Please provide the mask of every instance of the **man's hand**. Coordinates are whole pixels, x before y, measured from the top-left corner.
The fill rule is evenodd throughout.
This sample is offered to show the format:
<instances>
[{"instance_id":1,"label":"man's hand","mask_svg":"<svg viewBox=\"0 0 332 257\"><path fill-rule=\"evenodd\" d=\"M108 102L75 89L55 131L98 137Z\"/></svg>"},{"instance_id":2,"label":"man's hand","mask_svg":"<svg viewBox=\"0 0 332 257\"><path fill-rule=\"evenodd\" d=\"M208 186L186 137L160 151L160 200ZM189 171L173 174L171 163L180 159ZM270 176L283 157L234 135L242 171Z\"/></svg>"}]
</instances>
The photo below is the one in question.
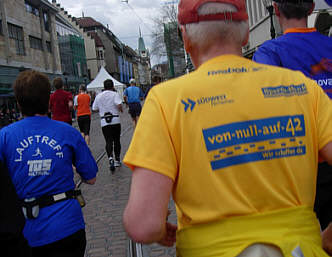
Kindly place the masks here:
<instances>
[{"instance_id":1,"label":"man's hand","mask_svg":"<svg viewBox=\"0 0 332 257\"><path fill-rule=\"evenodd\" d=\"M68 107L71 112L73 109L73 102L74 101L70 100L68 102Z\"/></svg>"},{"instance_id":2,"label":"man's hand","mask_svg":"<svg viewBox=\"0 0 332 257\"><path fill-rule=\"evenodd\" d=\"M322 239L323 248L331 257L332 255L332 223L330 223L326 229L321 233Z\"/></svg>"},{"instance_id":3,"label":"man's hand","mask_svg":"<svg viewBox=\"0 0 332 257\"><path fill-rule=\"evenodd\" d=\"M176 241L176 237L177 225L172 224L168 222L166 224L166 232L163 238L159 241L157 243L164 246L168 247L172 247Z\"/></svg>"},{"instance_id":4,"label":"man's hand","mask_svg":"<svg viewBox=\"0 0 332 257\"><path fill-rule=\"evenodd\" d=\"M85 180L84 183L92 185L95 184L96 180L96 176L95 178L89 180Z\"/></svg>"}]
</instances>

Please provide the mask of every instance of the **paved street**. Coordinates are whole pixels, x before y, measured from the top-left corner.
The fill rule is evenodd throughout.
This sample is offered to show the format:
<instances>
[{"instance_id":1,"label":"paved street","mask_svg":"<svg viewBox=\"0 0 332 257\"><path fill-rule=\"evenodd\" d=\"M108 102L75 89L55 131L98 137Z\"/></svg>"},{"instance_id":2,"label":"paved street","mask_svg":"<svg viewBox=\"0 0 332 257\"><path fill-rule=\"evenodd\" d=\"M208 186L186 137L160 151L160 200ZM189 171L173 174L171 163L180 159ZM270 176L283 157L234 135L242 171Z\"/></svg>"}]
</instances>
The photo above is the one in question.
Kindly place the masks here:
<instances>
[{"instance_id":1,"label":"paved street","mask_svg":"<svg viewBox=\"0 0 332 257\"><path fill-rule=\"evenodd\" d=\"M128 198L131 178L131 171L123 165L122 167L117 169L113 175L110 173L106 155L98 162L99 171L96 184L92 186L84 184L81 187L83 194L87 204L83 209L86 224L87 242L86 257L104 257L108 256L121 257L127 256L128 244L128 239L122 225L122 214ZM98 114L93 114L92 119L90 148L96 160L104 153L105 145L100 126L100 122ZM121 117L122 123L122 135L121 139L122 147L122 158L128 147L133 133L131 120L126 109ZM175 256L175 249L161 247L157 245L145 245L143 249L144 256L158 257ZM172 204L172 211L171 220L175 220L175 211ZM73 125L77 127L76 121Z\"/></svg>"}]
</instances>

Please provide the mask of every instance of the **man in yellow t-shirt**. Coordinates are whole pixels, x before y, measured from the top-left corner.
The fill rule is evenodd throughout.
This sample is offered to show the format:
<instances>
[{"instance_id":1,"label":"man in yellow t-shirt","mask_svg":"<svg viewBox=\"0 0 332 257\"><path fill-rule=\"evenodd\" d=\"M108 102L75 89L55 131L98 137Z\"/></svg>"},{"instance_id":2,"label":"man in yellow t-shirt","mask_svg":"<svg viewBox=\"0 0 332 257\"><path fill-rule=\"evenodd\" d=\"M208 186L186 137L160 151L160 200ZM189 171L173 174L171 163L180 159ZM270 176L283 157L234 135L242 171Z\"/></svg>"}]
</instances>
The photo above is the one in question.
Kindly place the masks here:
<instances>
[{"instance_id":1,"label":"man in yellow t-shirt","mask_svg":"<svg viewBox=\"0 0 332 257\"><path fill-rule=\"evenodd\" d=\"M256 63L241 57L241 46L246 44L249 31L244 0L180 0L178 17L186 50L190 54L197 71L154 87L148 96L130 146L124 161L133 171L130 196L124 215L124 225L128 233L135 241L145 243L157 242L170 247L176 240L177 256L186 257L202 257L206 256L221 257L249 256L262 257L282 256L293 257L316 257L327 256L321 246L319 224L313 211L318 160L319 156L332 164L332 105L328 97L317 84L300 73L281 68ZM171 192L177 208L178 227L166 222L168 204Z\"/></svg>"}]
</instances>

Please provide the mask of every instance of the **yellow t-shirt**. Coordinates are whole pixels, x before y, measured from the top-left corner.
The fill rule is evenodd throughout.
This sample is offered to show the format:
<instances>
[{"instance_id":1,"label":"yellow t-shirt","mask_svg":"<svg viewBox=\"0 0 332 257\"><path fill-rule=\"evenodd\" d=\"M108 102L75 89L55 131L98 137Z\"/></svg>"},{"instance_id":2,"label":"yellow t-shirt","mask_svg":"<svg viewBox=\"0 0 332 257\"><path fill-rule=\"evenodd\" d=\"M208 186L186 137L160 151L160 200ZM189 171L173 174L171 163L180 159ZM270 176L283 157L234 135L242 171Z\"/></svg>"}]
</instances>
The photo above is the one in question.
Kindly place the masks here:
<instances>
[{"instance_id":1,"label":"yellow t-shirt","mask_svg":"<svg viewBox=\"0 0 332 257\"><path fill-rule=\"evenodd\" d=\"M238 56L224 55L210 60L199 67L195 72L161 84L151 89L147 98L130 146L124 160L126 164L132 168L136 166L146 168L170 177L175 183L173 196L177 209L179 230L197 224L204 224L230 217L255 214L299 206L313 206L315 193L318 151L332 140L332 103L323 91L314 81L307 78L301 73L281 68L256 63Z\"/></svg>"}]
</instances>

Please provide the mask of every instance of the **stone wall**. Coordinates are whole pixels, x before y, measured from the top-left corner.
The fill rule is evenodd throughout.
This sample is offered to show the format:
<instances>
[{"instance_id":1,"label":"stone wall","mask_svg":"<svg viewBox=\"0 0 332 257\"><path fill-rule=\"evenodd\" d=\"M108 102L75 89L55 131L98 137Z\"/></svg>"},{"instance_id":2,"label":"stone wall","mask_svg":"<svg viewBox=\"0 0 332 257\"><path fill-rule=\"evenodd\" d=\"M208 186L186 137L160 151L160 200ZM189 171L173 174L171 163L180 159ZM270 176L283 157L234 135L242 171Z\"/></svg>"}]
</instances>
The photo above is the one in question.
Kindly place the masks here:
<instances>
[{"instance_id":1,"label":"stone wall","mask_svg":"<svg viewBox=\"0 0 332 257\"><path fill-rule=\"evenodd\" d=\"M56 35L55 26L50 27L54 37L52 37L51 34L45 31L43 33L40 17L28 12L26 9L24 0L5 0L3 1L7 22L23 28L25 55L17 55L16 47L14 39L9 39L9 49L11 58L8 63L4 59L6 58L5 47L5 37L0 35L0 63L12 66L30 68L44 72L61 73L61 67L59 54L57 45L57 41L55 42L54 54L49 53L47 49L41 50L32 49L30 46L29 36L31 36L51 42L52 39L56 39ZM50 17L51 24L54 25L55 17L51 12Z\"/></svg>"}]
</instances>

